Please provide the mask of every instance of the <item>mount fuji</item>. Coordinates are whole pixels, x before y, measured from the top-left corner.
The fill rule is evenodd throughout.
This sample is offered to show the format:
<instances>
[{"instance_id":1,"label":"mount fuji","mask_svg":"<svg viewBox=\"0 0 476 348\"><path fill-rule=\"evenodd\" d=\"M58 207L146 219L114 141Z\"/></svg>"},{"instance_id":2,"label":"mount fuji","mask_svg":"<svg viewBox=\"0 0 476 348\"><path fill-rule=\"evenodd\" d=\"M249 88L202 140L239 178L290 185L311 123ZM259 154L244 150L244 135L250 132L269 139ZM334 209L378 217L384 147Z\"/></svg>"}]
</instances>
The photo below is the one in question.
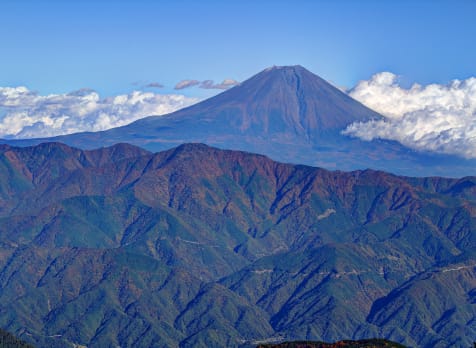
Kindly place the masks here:
<instances>
[{"instance_id":1,"label":"mount fuji","mask_svg":"<svg viewBox=\"0 0 476 348\"><path fill-rule=\"evenodd\" d=\"M323 167L327 169L352 170L369 168L388 171L401 175L414 176L445 176L456 177L474 175L476 171L476 160L469 160L457 156L415 151L393 141L381 140L366 141L341 134L345 128L355 122L362 122L385 117L363 105L321 78L300 66L274 67L264 70L237 86L209 99L167 115L146 117L128 125L100 132L87 132L42 139L5 140L9 145L22 146L34 145L47 141L53 141L84 149L91 149L108 146L118 143L129 143L154 152L168 149L184 143L198 142L224 149L232 149L264 154L277 161Z\"/></svg>"}]
</instances>

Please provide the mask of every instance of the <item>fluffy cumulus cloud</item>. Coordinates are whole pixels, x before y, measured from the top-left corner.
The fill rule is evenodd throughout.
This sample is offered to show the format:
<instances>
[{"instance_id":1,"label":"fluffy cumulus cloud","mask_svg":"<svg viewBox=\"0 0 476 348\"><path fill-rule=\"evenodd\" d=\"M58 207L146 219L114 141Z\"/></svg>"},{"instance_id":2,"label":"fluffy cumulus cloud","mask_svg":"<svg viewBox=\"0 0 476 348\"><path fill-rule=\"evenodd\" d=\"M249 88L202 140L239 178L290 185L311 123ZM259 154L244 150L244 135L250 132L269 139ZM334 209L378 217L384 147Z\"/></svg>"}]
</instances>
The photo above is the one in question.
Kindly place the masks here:
<instances>
[{"instance_id":1,"label":"fluffy cumulus cloud","mask_svg":"<svg viewBox=\"0 0 476 348\"><path fill-rule=\"evenodd\" d=\"M459 155L468 158L476 158L476 78L469 78L463 81L455 80L447 85L432 84L424 86L415 84L409 88L404 88L399 85L397 76L388 72L383 72L373 76L370 80L360 82L349 92L350 96L384 115L386 119L360 123L354 123L345 130L344 134L359 137L365 140L371 140L377 138L395 140L411 148Z\"/></svg>"},{"instance_id":2,"label":"fluffy cumulus cloud","mask_svg":"<svg viewBox=\"0 0 476 348\"><path fill-rule=\"evenodd\" d=\"M90 89L83 89L67 94L40 95L24 87L0 87L0 137L7 138L19 138L46 137L83 131L99 131L121 126L150 115L162 115L190 105L198 101L196 98L191 98L180 95L166 95L149 92L135 91L131 93L101 99L98 93Z\"/></svg>"}]
</instances>

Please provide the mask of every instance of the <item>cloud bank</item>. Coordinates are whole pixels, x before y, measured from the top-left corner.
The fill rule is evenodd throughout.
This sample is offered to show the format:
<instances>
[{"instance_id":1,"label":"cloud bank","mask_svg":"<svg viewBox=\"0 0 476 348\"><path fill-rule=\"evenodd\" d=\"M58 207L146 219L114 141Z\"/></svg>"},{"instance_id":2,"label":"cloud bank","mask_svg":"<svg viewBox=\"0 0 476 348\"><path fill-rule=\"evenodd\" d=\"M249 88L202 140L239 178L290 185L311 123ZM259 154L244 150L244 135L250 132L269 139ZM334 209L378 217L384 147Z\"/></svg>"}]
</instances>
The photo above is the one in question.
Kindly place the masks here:
<instances>
[{"instance_id":1,"label":"cloud bank","mask_svg":"<svg viewBox=\"0 0 476 348\"><path fill-rule=\"evenodd\" d=\"M135 91L131 93L101 99L98 93L90 89L83 89L67 94L54 94L43 96L36 93L25 87L0 87L0 138L20 138L47 137L85 131L100 131L128 124L138 119L152 115L160 115L169 113L197 102L199 99L186 97L182 95L165 95L149 92Z\"/></svg>"},{"instance_id":2,"label":"cloud bank","mask_svg":"<svg viewBox=\"0 0 476 348\"><path fill-rule=\"evenodd\" d=\"M459 155L468 158L476 158L476 78L472 77L462 81L456 79L447 85L432 84L425 86L415 84L409 88L404 88L399 85L397 76L388 72L384 72L374 75L369 81L361 81L349 92L350 96L385 116L384 120L354 123L345 129L344 134L358 137L367 140L379 138L384 139L395 140L413 149Z\"/></svg>"}]
</instances>

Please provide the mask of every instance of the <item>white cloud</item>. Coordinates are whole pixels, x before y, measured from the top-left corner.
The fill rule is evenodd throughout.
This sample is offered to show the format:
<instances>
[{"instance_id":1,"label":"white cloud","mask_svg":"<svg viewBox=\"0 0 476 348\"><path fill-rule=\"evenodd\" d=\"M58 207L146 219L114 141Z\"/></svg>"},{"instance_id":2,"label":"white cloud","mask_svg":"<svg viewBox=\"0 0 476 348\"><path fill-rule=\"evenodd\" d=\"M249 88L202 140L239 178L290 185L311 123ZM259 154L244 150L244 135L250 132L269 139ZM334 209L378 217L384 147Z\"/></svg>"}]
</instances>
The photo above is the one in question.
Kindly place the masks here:
<instances>
[{"instance_id":1,"label":"white cloud","mask_svg":"<svg viewBox=\"0 0 476 348\"><path fill-rule=\"evenodd\" d=\"M47 137L84 131L100 131L124 125L146 116L166 114L195 103L199 99L173 94L169 95L157 94L150 92L135 91L129 94L119 95L101 99L98 93L90 89L83 89L67 94L54 94L41 96L25 87L0 87L0 137L11 138Z\"/></svg>"},{"instance_id":2,"label":"white cloud","mask_svg":"<svg viewBox=\"0 0 476 348\"><path fill-rule=\"evenodd\" d=\"M374 75L370 80L359 82L355 88L350 91L350 96L385 116L387 119L362 123L354 123L345 129L344 134L359 137L365 140L371 140L377 138L395 140L411 148L459 155L468 158L476 158L476 78L469 78L463 81L455 80L447 85L432 84L425 86L415 84L409 88L404 88L399 85L397 76L388 72L384 72Z\"/></svg>"}]
</instances>

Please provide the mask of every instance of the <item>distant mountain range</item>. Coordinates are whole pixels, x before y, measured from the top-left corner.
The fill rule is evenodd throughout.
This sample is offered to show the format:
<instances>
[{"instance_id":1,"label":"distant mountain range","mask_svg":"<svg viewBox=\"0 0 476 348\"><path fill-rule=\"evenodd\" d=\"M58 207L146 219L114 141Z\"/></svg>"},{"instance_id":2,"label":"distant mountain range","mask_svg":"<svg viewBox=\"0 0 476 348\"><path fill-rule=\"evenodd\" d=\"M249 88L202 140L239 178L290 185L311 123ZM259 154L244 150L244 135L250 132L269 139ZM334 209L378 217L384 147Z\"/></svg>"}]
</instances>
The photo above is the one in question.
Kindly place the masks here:
<instances>
[{"instance_id":1,"label":"distant mountain range","mask_svg":"<svg viewBox=\"0 0 476 348\"><path fill-rule=\"evenodd\" d=\"M166 347L255 346L264 342L304 339L322 341L383 337L414 347L470 347L476 334L476 176L458 179L402 177L374 170L342 172L276 162L264 156L237 151L226 151L200 144L186 144L157 154L126 144L87 151L52 142L32 147L0 146L0 326L39 347ZM323 132L335 126L336 124L315 124L316 129ZM284 72L277 69L262 74L273 76Z\"/></svg>"},{"instance_id":2,"label":"distant mountain range","mask_svg":"<svg viewBox=\"0 0 476 348\"><path fill-rule=\"evenodd\" d=\"M183 143L198 142L225 149L241 150L264 154L277 161L323 167L328 169L351 170L368 168L387 171L402 175L462 177L476 174L476 160L470 160L455 156L417 152L392 141L376 140L369 142L340 134L346 127L354 122L383 118L319 77L300 66L286 67L273 67L263 71L237 86L205 101L165 116L147 117L126 126L95 133L80 133L47 139L29 139L3 142L11 145L26 146L48 141L57 141L83 149L91 149L121 143L130 143L155 152L169 149Z\"/></svg>"}]
</instances>

